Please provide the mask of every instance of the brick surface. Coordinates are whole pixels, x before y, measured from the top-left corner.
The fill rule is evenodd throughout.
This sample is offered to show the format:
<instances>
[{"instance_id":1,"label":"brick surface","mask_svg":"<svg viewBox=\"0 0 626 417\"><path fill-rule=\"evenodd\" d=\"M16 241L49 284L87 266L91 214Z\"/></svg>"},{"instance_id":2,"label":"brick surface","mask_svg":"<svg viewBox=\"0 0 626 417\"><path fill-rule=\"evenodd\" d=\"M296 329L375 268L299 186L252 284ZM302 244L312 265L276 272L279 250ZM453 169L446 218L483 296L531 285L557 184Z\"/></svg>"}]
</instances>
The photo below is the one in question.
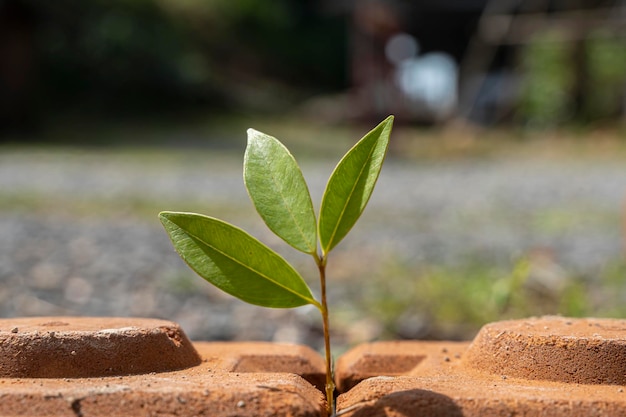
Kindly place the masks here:
<instances>
[{"instance_id":1,"label":"brick surface","mask_svg":"<svg viewBox=\"0 0 626 417\"><path fill-rule=\"evenodd\" d=\"M338 385L347 391L339 396L337 407L342 416L482 416L626 416L626 388L618 377L623 374L621 357L626 341L626 320L568 319L557 317L493 323L484 327L472 343L432 342L383 342L360 346L345 354L337 364ZM385 372L384 362L395 356L405 358L412 355L416 366L412 367L411 361L406 359L406 367ZM380 376L367 378L377 371Z\"/></svg>"},{"instance_id":2,"label":"brick surface","mask_svg":"<svg viewBox=\"0 0 626 417\"><path fill-rule=\"evenodd\" d=\"M539 319L530 319L492 323L484 326L473 342L472 347L467 353L466 362L469 366L492 373L536 380L547 380L585 384L626 384L626 320L604 319L571 319L559 317L546 317Z\"/></svg>"},{"instance_id":3,"label":"brick surface","mask_svg":"<svg viewBox=\"0 0 626 417\"><path fill-rule=\"evenodd\" d=\"M29 318L0 319L0 377L67 378L108 376L147 373L181 369L198 365L202 360L180 327L175 323L169 321L150 319L123 318L37 317Z\"/></svg>"},{"instance_id":4,"label":"brick surface","mask_svg":"<svg viewBox=\"0 0 626 417\"><path fill-rule=\"evenodd\" d=\"M235 373L214 371L208 362L182 371L128 376L68 379L14 378L0 379L0 415L7 416L209 416L324 416L324 401L321 392L297 375L284 373Z\"/></svg>"},{"instance_id":5,"label":"brick surface","mask_svg":"<svg viewBox=\"0 0 626 417\"><path fill-rule=\"evenodd\" d=\"M322 392L324 392L325 378L325 364L323 358L311 348L306 346L265 342L195 342L194 345L202 357L206 360L215 361L214 368L228 372L245 373L263 372L268 373L275 373L279 372L292 373L299 375Z\"/></svg>"},{"instance_id":6,"label":"brick surface","mask_svg":"<svg viewBox=\"0 0 626 417\"><path fill-rule=\"evenodd\" d=\"M323 359L308 347L265 343L190 343L180 328L174 323L148 319L129 319L50 317L42 318L0 320L0 348L3 352L0 367L0 416L201 416L326 416L323 394L311 384L318 384L324 373Z\"/></svg>"},{"instance_id":7,"label":"brick surface","mask_svg":"<svg viewBox=\"0 0 626 417\"><path fill-rule=\"evenodd\" d=\"M177 324L161 320L139 319L49 317L0 320L0 415L5 416L201 416L326 416L323 396L324 366L322 357L309 347L261 342L190 342ZM494 323L484 326L473 342L425 342L417 341L383 342L359 345L338 359L335 373L340 394L337 403L339 416L510 416L626 416L626 320L544 317Z\"/></svg>"},{"instance_id":8,"label":"brick surface","mask_svg":"<svg viewBox=\"0 0 626 417\"><path fill-rule=\"evenodd\" d=\"M346 392L365 379L377 376L395 376L410 375L412 371L426 359L438 356L443 358L458 357L467 348L468 342L439 342L417 341L391 341L362 344L350 350L340 357L336 364L335 375L339 392Z\"/></svg>"}]
</instances>

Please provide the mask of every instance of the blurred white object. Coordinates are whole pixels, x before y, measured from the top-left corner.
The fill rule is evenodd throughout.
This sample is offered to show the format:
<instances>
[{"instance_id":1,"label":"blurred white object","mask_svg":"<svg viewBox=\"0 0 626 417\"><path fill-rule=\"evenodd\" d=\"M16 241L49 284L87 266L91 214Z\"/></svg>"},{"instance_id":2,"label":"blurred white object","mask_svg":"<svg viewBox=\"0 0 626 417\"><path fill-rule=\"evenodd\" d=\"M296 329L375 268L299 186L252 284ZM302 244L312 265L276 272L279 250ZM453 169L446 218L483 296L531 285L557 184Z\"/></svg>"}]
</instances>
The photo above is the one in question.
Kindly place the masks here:
<instances>
[{"instance_id":1,"label":"blurred white object","mask_svg":"<svg viewBox=\"0 0 626 417\"><path fill-rule=\"evenodd\" d=\"M385 45L385 55L388 61L395 66L400 65L403 61L415 58L419 52L419 43L415 37L406 33L400 33L391 37Z\"/></svg>"},{"instance_id":2,"label":"blurred white object","mask_svg":"<svg viewBox=\"0 0 626 417\"><path fill-rule=\"evenodd\" d=\"M420 57L403 60L396 69L395 80L400 90L414 105L423 106L437 118L443 118L449 115L455 109L457 102L457 90L458 66L450 55L440 52L431 52Z\"/></svg>"}]
</instances>

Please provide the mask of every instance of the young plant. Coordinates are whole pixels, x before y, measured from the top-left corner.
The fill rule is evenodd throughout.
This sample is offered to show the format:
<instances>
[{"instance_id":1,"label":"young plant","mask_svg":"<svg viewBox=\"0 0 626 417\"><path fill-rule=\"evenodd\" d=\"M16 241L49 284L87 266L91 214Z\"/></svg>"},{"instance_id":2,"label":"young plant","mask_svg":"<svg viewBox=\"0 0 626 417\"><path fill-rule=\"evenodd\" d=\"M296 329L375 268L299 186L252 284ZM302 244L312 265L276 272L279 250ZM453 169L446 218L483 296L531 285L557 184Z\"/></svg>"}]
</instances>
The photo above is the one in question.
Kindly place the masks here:
<instances>
[{"instance_id":1,"label":"young plant","mask_svg":"<svg viewBox=\"0 0 626 417\"><path fill-rule=\"evenodd\" d=\"M389 116L360 140L339 162L330 177L323 195L317 220L308 188L298 164L286 147L275 138L251 129L248 130L248 142L244 158L244 181L249 195L257 211L270 229L292 247L312 256L319 271L321 300L317 300L300 274L280 255L240 228L215 218L193 213L173 212L160 212L159 217L178 253L193 270L203 278L224 291L246 302L264 307L289 308L311 304L320 311L323 324L326 366L326 395L329 414L334 411L334 390L326 286L326 266L329 253L347 234L361 215L370 197L378 178L387 149L394 116Z\"/></svg>"}]
</instances>

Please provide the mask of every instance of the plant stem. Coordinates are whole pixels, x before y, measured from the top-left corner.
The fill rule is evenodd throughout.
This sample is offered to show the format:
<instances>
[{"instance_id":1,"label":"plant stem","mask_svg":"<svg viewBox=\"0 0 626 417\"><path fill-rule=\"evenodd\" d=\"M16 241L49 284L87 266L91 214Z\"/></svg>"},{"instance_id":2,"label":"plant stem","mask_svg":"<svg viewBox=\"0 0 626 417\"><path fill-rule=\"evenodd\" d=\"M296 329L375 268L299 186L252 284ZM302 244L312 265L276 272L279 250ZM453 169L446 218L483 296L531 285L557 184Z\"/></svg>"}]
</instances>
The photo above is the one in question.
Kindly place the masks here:
<instances>
[{"instance_id":1,"label":"plant stem","mask_svg":"<svg viewBox=\"0 0 626 417\"><path fill-rule=\"evenodd\" d=\"M327 407L328 416L333 416L335 407L334 402L334 397L335 385L333 377L332 360L330 340L329 322L329 318L326 293L326 278L325 274L326 264L326 257L315 256L316 262L318 266L320 277L321 299L321 308L320 310L322 315L325 349L326 369L326 383L325 387L326 391Z\"/></svg>"}]
</instances>

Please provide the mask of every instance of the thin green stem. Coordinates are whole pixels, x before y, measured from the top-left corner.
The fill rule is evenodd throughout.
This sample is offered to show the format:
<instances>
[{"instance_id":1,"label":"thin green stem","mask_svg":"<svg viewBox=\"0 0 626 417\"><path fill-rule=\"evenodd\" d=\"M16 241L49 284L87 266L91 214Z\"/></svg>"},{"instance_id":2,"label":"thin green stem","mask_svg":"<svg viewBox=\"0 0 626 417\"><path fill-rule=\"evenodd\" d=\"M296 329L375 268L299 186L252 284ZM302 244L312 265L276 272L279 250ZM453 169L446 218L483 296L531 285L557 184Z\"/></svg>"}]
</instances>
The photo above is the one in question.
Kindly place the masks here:
<instances>
[{"instance_id":1,"label":"thin green stem","mask_svg":"<svg viewBox=\"0 0 626 417\"><path fill-rule=\"evenodd\" d=\"M321 299L321 309L320 309L322 316L325 349L326 369L326 385L325 385L327 404L327 411L329 416L333 416L335 407L334 398L335 385L333 375L330 339L329 320L326 291L326 277L325 273L326 265L326 256L319 257L316 253L315 258L319 271L320 277Z\"/></svg>"}]
</instances>

